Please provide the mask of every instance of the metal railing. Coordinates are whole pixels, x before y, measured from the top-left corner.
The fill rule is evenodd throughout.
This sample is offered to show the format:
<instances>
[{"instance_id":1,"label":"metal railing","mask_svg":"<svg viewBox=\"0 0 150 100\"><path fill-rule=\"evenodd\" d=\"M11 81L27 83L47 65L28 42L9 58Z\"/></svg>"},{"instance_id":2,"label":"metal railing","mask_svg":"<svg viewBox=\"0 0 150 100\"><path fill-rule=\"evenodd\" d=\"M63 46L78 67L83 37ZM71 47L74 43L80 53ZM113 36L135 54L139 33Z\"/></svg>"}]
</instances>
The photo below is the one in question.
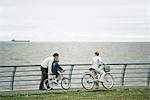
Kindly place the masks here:
<instances>
[{"instance_id":1,"label":"metal railing","mask_svg":"<svg viewBox=\"0 0 150 100\"><path fill-rule=\"evenodd\" d=\"M0 90L1 92L6 91L25 90L35 90L39 88L40 81L41 77L40 65L19 65L17 66L0 66ZM110 66L110 73L113 75L115 84L113 85L116 86L143 86L150 87L150 63L119 63L115 64L106 64ZM84 73L88 71L88 68L92 65L90 64L61 64L62 67L66 70L65 73L66 77L70 77L69 78L71 82L71 88L82 88L81 83L81 78ZM59 88L59 85L58 87L55 88Z\"/></svg>"}]
</instances>

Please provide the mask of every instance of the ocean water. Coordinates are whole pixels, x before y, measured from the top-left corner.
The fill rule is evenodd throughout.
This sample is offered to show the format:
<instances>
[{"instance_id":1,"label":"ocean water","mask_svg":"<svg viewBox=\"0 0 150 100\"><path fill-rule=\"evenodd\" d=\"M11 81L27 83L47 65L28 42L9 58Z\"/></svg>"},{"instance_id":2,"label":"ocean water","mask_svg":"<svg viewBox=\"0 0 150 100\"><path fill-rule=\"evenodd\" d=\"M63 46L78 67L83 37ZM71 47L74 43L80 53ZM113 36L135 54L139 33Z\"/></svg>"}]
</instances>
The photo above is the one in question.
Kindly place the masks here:
<instances>
[{"instance_id":1,"label":"ocean water","mask_svg":"<svg viewBox=\"0 0 150 100\"><path fill-rule=\"evenodd\" d=\"M95 51L99 51L102 58L105 63L133 63L150 62L150 43L148 42L67 42L59 42L55 43L49 42L0 42L0 65L25 65L40 64L43 60L45 58L52 55L53 53L58 52L60 55L60 63L64 64L77 63L90 63Z\"/></svg>"}]
</instances>

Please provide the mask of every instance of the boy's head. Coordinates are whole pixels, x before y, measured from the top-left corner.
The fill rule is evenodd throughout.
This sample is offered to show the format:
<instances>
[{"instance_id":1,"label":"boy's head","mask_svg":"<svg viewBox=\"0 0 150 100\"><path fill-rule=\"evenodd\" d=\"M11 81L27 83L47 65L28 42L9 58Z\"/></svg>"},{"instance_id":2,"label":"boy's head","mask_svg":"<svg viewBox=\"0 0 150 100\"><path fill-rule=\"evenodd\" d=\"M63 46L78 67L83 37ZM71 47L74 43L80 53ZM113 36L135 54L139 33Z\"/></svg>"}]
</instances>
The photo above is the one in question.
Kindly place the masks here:
<instances>
[{"instance_id":1,"label":"boy's head","mask_svg":"<svg viewBox=\"0 0 150 100\"><path fill-rule=\"evenodd\" d=\"M59 61L59 54L58 53L54 53L53 56L55 61Z\"/></svg>"}]
</instances>

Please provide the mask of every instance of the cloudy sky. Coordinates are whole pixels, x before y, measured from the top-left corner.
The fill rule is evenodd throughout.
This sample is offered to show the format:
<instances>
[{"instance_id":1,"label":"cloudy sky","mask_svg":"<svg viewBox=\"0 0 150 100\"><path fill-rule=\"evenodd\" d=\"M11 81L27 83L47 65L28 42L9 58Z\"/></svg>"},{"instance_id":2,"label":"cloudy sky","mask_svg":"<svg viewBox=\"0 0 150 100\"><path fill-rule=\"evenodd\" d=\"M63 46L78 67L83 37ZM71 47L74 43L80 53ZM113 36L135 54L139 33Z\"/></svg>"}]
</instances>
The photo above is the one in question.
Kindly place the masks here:
<instances>
[{"instance_id":1,"label":"cloudy sky","mask_svg":"<svg viewBox=\"0 0 150 100\"><path fill-rule=\"evenodd\" d=\"M12 39L28 39L32 41L150 41L150 0L0 0L0 41L8 41Z\"/></svg>"}]
</instances>

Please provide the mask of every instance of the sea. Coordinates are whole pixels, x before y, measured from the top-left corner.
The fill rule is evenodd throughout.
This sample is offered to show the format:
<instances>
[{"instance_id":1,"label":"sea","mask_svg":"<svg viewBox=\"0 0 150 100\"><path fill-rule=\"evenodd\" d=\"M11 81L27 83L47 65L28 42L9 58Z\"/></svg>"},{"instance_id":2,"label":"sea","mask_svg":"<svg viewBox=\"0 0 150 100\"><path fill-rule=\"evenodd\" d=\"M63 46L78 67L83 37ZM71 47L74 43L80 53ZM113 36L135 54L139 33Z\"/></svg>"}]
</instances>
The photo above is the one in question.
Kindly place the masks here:
<instances>
[{"instance_id":1,"label":"sea","mask_svg":"<svg viewBox=\"0 0 150 100\"><path fill-rule=\"evenodd\" d=\"M150 43L148 42L0 42L0 66L5 65L28 65L41 64L41 63L44 59L45 58L51 56L56 52L60 54L60 63L65 64L67 64L90 63L95 51L99 51L103 61L106 63L137 63L150 62Z\"/></svg>"}]
</instances>

